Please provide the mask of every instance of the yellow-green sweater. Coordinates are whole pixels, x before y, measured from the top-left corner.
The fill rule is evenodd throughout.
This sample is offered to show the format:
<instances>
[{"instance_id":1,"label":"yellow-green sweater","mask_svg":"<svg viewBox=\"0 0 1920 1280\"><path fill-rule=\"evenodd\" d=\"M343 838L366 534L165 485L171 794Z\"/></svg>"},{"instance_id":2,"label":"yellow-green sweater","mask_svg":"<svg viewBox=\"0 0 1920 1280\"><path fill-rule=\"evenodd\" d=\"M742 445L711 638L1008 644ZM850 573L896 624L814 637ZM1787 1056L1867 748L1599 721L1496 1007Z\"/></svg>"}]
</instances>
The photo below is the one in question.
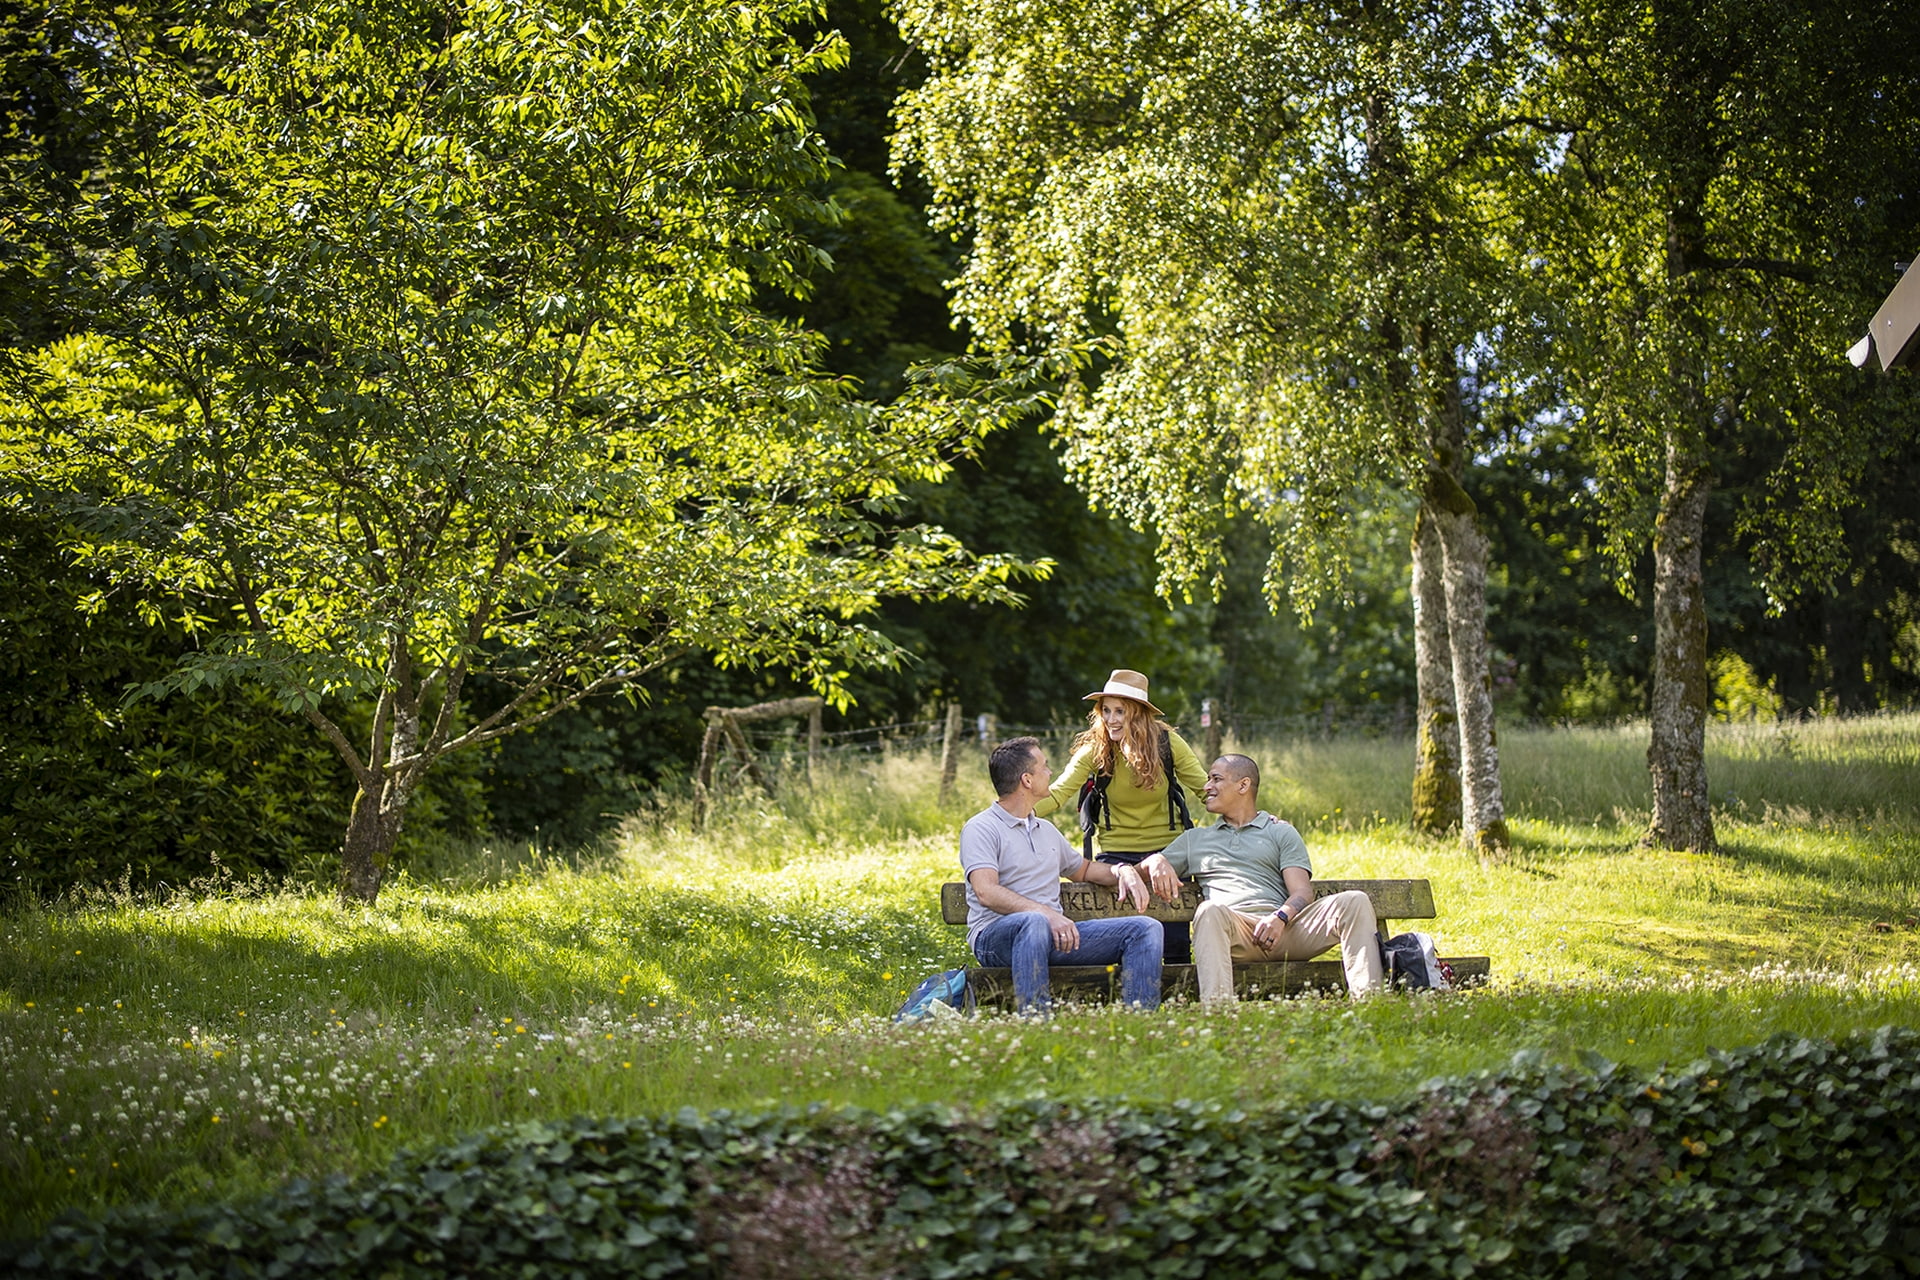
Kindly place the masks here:
<instances>
[{"instance_id":1,"label":"yellow-green sweater","mask_svg":"<svg viewBox=\"0 0 1920 1280\"><path fill-rule=\"evenodd\" d=\"M1096 828L1095 840L1101 852L1144 853L1161 850L1179 833L1177 812L1172 827L1168 821L1167 783L1164 777L1152 791L1142 790L1133 767L1121 755L1107 790L1111 827L1103 823ZM1207 821L1204 805L1205 770L1191 747L1176 733L1169 732L1175 775L1182 785L1188 810L1196 822ZM1073 754L1064 772L1054 782L1047 797L1039 801L1034 812L1041 817L1074 805L1080 788L1093 771L1093 747L1089 744Z\"/></svg>"}]
</instances>

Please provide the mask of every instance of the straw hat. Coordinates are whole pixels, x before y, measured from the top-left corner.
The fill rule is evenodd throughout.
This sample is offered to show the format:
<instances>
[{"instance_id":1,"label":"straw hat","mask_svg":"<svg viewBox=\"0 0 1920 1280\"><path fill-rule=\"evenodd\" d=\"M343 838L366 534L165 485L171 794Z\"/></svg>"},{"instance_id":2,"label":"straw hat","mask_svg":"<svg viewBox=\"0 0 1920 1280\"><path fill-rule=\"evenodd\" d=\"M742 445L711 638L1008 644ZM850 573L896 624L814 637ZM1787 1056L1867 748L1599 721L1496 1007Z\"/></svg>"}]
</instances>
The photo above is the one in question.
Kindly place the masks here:
<instances>
[{"instance_id":1,"label":"straw hat","mask_svg":"<svg viewBox=\"0 0 1920 1280\"><path fill-rule=\"evenodd\" d=\"M1145 705L1150 712L1157 716L1164 714L1148 698L1149 678L1138 672L1125 669L1117 669L1112 671L1104 688L1085 696L1084 700L1093 701L1105 697L1116 697L1129 699Z\"/></svg>"}]
</instances>

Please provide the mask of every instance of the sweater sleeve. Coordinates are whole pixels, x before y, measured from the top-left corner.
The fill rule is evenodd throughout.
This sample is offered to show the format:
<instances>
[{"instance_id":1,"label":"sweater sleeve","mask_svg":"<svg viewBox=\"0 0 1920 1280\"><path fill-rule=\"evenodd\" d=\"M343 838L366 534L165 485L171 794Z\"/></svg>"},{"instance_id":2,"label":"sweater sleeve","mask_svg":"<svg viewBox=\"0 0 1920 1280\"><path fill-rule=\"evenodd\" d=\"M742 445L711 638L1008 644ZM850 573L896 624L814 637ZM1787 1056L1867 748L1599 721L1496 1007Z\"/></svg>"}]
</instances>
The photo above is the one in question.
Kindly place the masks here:
<instances>
[{"instance_id":1,"label":"sweater sleeve","mask_svg":"<svg viewBox=\"0 0 1920 1280\"><path fill-rule=\"evenodd\" d=\"M1073 754L1064 772L1055 779L1047 796L1037 801L1034 812L1037 816L1046 817L1073 804L1082 785L1091 774L1093 766L1093 747L1089 744Z\"/></svg>"}]
</instances>

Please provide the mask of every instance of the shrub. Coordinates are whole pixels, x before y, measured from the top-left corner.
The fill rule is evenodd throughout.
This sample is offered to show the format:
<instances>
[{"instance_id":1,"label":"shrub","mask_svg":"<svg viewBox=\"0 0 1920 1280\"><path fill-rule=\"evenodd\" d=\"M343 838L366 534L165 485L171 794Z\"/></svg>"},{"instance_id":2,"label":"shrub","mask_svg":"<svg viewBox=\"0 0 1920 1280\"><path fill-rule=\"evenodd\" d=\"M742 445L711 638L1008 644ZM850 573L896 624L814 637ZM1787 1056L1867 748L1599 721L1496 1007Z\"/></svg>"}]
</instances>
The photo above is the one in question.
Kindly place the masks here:
<instances>
[{"instance_id":1,"label":"shrub","mask_svg":"<svg viewBox=\"0 0 1920 1280\"><path fill-rule=\"evenodd\" d=\"M232 876L330 878L353 790L332 749L310 725L275 706L263 689L238 687L136 701L129 693L167 673L195 644L208 642L167 621L148 626L126 599L91 615L80 606L102 587L60 551L49 527L8 512L0 515L0 888L49 897L79 886L123 885L143 891ZM441 832L471 836L487 823L476 761L433 777L414 805L410 830L416 840ZM338 706L331 712L363 737L371 716ZM156 613L182 606L148 602Z\"/></svg>"},{"instance_id":2,"label":"shrub","mask_svg":"<svg viewBox=\"0 0 1920 1280\"><path fill-rule=\"evenodd\" d=\"M277 714L264 694L239 690L130 703L127 692L166 673L192 642L175 626L149 626L121 609L86 617L78 604L99 586L69 564L46 529L10 515L0 526L0 715L0 886L42 894L128 879L133 887L180 886L222 868L237 875L280 874L336 848L351 794L334 777L341 772L328 747L310 727Z\"/></svg>"},{"instance_id":3,"label":"shrub","mask_svg":"<svg viewBox=\"0 0 1920 1280\"><path fill-rule=\"evenodd\" d=\"M66 1222L11 1254L24 1275L836 1276L1236 1276L1835 1275L1912 1273L1919 1253L1920 1032L1892 1030L1840 1044L1783 1038L1650 1076L1593 1060L1580 1070L1527 1059L1498 1074L1432 1084L1401 1105L1083 1107L1040 1100L980 1113L930 1106L879 1114L850 1111L598 1120L501 1128L358 1182L299 1183L266 1200L178 1213L151 1209Z\"/></svg>"}]
</instances>

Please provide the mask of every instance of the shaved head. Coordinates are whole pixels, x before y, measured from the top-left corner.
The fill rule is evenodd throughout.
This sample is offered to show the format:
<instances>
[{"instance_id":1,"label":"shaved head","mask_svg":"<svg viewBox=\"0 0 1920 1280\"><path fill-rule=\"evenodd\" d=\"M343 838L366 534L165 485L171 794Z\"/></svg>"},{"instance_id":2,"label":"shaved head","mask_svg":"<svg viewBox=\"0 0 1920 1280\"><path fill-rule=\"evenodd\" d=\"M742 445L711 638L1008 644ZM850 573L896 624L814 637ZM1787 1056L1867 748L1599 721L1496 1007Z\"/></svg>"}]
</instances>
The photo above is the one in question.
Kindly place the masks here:
<instances>
[{"instance_id":1,"label":"shaved head","mask_svg":"<svg viewBox=\"0 0 1920 1280\"><path fill-rule=\"evenodd\" d=\"M1215 765L1224 773L1235 780L1245 778L1250 780L1252 793L1257 795L1260 778L1258 766L1249 756L1235 753L1223 755L1216 760Z\"/></svg>"}]
</instances>

